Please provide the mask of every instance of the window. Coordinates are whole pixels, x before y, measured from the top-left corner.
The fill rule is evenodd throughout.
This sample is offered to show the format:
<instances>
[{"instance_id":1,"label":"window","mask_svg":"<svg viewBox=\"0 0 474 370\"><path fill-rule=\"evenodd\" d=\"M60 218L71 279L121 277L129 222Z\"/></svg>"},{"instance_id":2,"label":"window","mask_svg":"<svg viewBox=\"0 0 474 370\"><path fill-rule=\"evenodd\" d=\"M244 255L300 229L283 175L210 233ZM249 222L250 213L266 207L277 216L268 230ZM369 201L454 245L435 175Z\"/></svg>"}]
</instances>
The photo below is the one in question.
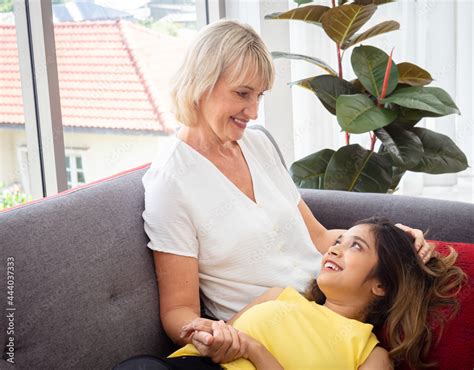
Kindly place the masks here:
<instances>
[{"instance_id":1,"label":"window","mask_svg":"<svg viewBox=\"0 0 474 370\"><path fill-rule=\"evenodd\" d=\"M69 188L88 182L92 182L152 161L158 150L170 142L177 126L171 107L169 96L169 82L186 50L190 38L197 32L196 4L192 1L145 1L141 0L125 1L115 1L97 0L93 2L74 0L52 4L64 143L65 147L88 147L87 156L83 160L90 165L86 176L82 167L82 156L66 152L67 183Z\"/></svg>"},{"instance_id":2,"label":"window","mask_svg":"<svg viewBox=\"0 0 474 370\"><path fill-rule=\"evenodd\" d=\"M33 1L19 0L0 0L0 123L0 203L5 189L31 193L35 199L88 182L97 180L152 161L159 147L170 142L176 126L171 113L168 95L169 80L190 39L206 22L206 1L182 0L141 0L125 1L103 0L86 1L56 0ZM88 148L86 153L71 153L63 148ZM57 65L50 69L51 64L51 56L56 56ZM54 83L57 75L60 93ZM63 155L58 157L57 148L61 148ZM49 97L48 103L37 97ZM66 165L62 176L59 169ZM58 135L58 126L64 135Z\"/></svg>"},{"instance_id":3,"label":"window","mask_svg":"<svg viewBox=\"0 0 474 370\"><path fill-rule=\"evenodd\" d=\"M0 120L0 210L8 208L32 199L28 179L28 165L26 160L26 136L21 84L20 79L20 65L17 53L16 38L16 28L11 1L0 1ZM24 146L24 152L18 151L19 146Z\"/></svg>"},{"instance_id":4,"label":"window","mask_svg":"<svg viewBox=\"0 0 474 370\"><path fill-rule=\"evenodd\" d=\"M83 165L82 156L80 153L69 152L66 149L66 155L65 159L67 179L67 183L68 189L75 187L79 185L85 184L86 182Z\"/></svg>"}]
</instances>

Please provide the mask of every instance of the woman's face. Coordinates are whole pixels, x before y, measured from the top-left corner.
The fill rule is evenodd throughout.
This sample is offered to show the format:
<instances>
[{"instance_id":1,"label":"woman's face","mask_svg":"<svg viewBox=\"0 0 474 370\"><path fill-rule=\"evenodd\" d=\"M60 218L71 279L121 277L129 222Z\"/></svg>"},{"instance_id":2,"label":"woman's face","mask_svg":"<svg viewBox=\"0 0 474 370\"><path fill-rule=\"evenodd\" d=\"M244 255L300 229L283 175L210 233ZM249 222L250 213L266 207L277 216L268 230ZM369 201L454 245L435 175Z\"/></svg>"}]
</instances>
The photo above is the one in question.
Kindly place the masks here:
<instances>
[{"instance_id":1,"label":"woman's face","mask_svg":"<svg viewBox=\"0 0 474 370\"><path fill-rule=\"evenodd\" d=\"M317 279L318 285L328 299L336 300L349 301L372 300L375 295L380 296L385 294L380 285L378 279L373 275L378 262L378 257L375 245L375 241L369 225L362 224L353 227L341 235L325 254L322 261L321 272Z\"/></svg>"},{"instance_id":2,"label":"woman's face","mask_svg":"<svg viewBox=\"0 0 474 370\"><path fill-rule=\"evenodd\" d=\"M198 113L199 125L206 125L223 141L228 140L235 141L241 138L249 120L255 120L257 117L260 98L263 94L262 85L259 81L244 78L242 83L237 83L231 80L228 73L223 73L217 82L212 92L208 97L205 93L199 103Z\"/></svg>"}]
</instances>

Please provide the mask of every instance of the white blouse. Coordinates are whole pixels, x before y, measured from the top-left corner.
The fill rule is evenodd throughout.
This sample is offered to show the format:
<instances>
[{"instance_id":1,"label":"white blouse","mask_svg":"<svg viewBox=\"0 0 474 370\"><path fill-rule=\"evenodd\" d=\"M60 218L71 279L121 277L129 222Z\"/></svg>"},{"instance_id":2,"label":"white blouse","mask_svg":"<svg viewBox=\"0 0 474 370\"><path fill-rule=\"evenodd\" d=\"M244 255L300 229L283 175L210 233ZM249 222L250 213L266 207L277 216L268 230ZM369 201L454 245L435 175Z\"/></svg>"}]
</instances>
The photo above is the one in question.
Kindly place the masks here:
<instances>
[{"instance_id":1,"label":"white blouse","mask_svg":"<svg viewBox=\"0 0 474 370\"><path fill-rule=\"evenodd\" d=\"M217 318L227 320L247 304L270 288L291 286L301 292L306 289L311 279L316 277L320 270L321 255L315 247L297 206L301 196L279 157L274 146L264 133L258 130L245 130L243 137L237 141L250 169L256 202L254 202L236 186L209 160L180 139L175 137L171 146L159 153L142 179L145 190L144 228L150 240L148 247L153 250L198 258L200 286L206 308Z\"/></svg>"}]
</instances>

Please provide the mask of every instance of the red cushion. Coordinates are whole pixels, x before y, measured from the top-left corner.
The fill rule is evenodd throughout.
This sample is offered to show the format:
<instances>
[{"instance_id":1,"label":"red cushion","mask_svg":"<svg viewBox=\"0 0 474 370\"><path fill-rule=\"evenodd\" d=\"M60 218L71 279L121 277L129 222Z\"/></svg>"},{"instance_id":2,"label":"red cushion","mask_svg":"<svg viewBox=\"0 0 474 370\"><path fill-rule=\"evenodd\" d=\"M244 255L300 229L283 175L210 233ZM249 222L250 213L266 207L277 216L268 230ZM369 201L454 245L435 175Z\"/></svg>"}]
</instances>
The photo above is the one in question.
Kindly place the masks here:
<instances>
[{"instance_id":1,"label":"red cushion","mask_svg":"<svg viewBox=\"0 0 474 370\"><path fill-rule=\"evenodd\" d=\"M440 369L472 370L474 367L474 321L474 288L471 280L474 279L474 244L452 243L437 241L430 241L438 246L440 252L448 251L447 246L452 246L458 253L458 259L456 264L468 275L468 283L459 294L458 299L460 303L460 310L457 316L446 324L444 332L438 345L433 348L430 353L429 360L433 360L437 362Z\"/></svg>"}]
</instances>

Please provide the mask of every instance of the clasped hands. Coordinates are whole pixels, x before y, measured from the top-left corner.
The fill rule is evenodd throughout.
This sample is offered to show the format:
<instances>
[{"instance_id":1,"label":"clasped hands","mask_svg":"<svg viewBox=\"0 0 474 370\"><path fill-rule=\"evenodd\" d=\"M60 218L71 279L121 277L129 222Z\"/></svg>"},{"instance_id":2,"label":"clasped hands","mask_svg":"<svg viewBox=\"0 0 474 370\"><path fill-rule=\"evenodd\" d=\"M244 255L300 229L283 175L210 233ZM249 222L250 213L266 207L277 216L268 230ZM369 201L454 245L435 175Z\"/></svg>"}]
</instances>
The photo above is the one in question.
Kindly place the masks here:
<instances>
[{"instance_id":1,"label":"clasped hands","mask_svg":"<svg viewBox=\"0 0 474 370\"><path fill-rule=\"evenodd\" d=\"M243 332L239 331L232 326L227 324L223 320L217 321L201 318L197 318L188 324L182 327L180 334L181 338L189 337L191 343L195 346L202 356L210 357L216 363L226 363L243 357L249 359L250 352L257 341Z\"/></svg>"}]
</instances>

